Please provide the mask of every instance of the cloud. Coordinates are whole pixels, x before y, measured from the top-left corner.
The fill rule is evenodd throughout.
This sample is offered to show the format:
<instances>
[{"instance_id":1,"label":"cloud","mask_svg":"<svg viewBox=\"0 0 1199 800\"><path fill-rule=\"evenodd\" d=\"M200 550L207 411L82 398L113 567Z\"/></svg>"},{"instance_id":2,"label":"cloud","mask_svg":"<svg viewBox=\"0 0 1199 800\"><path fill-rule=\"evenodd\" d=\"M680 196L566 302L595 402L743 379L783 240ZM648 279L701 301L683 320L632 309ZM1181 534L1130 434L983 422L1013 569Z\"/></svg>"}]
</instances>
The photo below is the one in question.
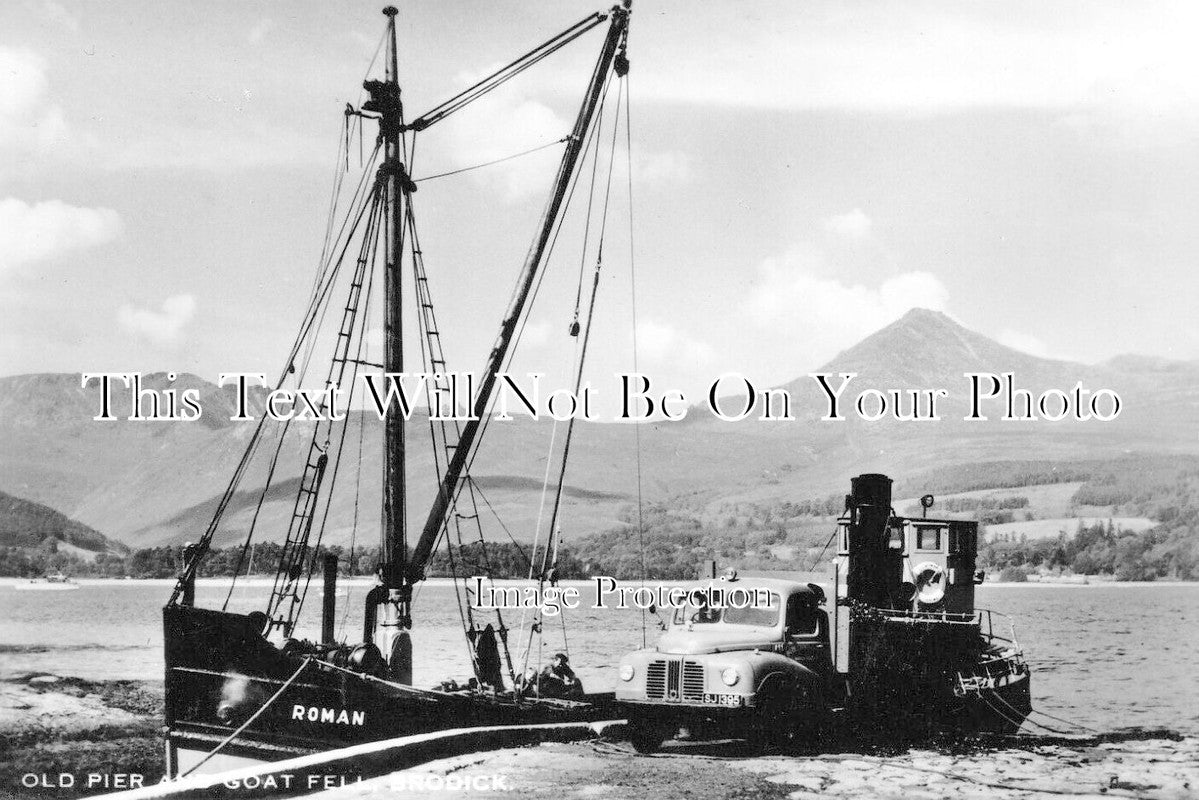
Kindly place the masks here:
<instances>
[{"instance_id":1,"label":"cloud","mask_svg":"<svg viewBox=\"0 0 1199 800\"><path fill-rule=\"evenodd\" d=\"M426 165L429 172L437 173L481 164L510 156L560 139L571 132L572 124L548 106L524 94L509 84L477 100L467 109L444 122L445 152L453 153L453 161ZM511 161L468 173L469 177L479 183L501 185L501 197L508 202L515 202L549 191L553 177L552 165L560 159L564 143ZM465 86L473 80L464 75L459 82Z\"/></svg>"},{"instance_id":2,"label":"cloud","mask_svg":"<svg viewBox=\"0 0 1199 800\"><path fill-rule=\"evenodd\" d=\"M551 326L549 321L544 320L536 322L530 322L525 325L521 334L521 342L525 345L531 347L537 347L545 344L550 340Z\"/></svg>"},{"instance_id":3,"label":"cloud","mask_svg":"<svg viewBox=\"0 0 1199 800\"><path fill-rule=\"evenodd\" d=\"M1044 342L1035 336L1010 329L1005 329L997 336L997 341L1006 346L1019 351L1042 358L1049 358L1048 348Z\"/></svg>"},{"instance_id":4,"label":"cloud","mask_svg":"<svg viewBox=\"0 0 1199 800\"><path fill-rule=\"evenodd\" d=\"M162 304L161 311L156 311L124 305L118 311L118 322L123 329L131 334L148 340L154 344L163 347L172 347L178 344L183 327L193 318L196 307L195 297L189 294L170 296Z\"/></svg>"},{"instance_id":5,"label":"cloud","mask_svg":"<svg viewBox=\"0 0 1199 800\"><path fill-rule=\"evenodd\" d=\"M199 169L226 173L272 166L301 164L324 165L331 153L322 149L321 143L300 131L264 123L239 121L228 115L204 130L163 124L107 156L103 166L110 169ZM246 95L238 95L238 102L244 102Z\"/></svg>"},{"instance_id":6,"label":"cloud","mask_svg":"<svg viewBox=\"0 0 1199 800\"><path fill-rule=\"evenodd\" d=\"M693 367L701 368L713 359L714 349L705 343L668 324L645 319L637 324L637 346L639 355L651 362L687 363Z\"/></svg>"},{"instance_id":7,"label":"cloud","mask_svg":"<svg viewBox=\"0 0 1199 800\"><path fill-rule=\"evenodd\" d=\"M112 241L120 235L123 226L117 212L111 209L75 207L58 200L43 201L32 205L15 198L0 199L0 271L45 261Z\"/></svg>"},{"instance_id":8,"label":"cloud","mask_svg":"<svg viewBox=\"0 0 1199 800\"><path fill-rule=\"evenodd\" d=\"M825 220L824 227L833 234L850 239L864 239L870 235L872 227L872 219L858 208L854 208L851 212L833 216Z\"/></svg>"},{"instance_id":9,"label":"cloud","mask_svg":"<svg viewBox=\"0 0 1199 800\"><path fill-rule=\"evenodd\" d=\"M33 51L22 48L0 47L0 150L12 154L25 154L47 151L66 140L67 128L61 108L46 99L48 83L44 59Z\"/></svg>"},{"instance_id":10,"label":"cloud","mask_svg":"<svg viewBox=\"0 0 1199 800\"><path fill-rule=\"evenodd\" d=\"M769 332L769 339L758 350L772 353L774 359L793 366L814 366L917 307L944 311L948 304L949 292L939 278L926 271L910 271L888 278L876 286L846 283L818 275L821 266L811 253L796 250L781 259L769 259L759 267L757 279L746 303L745 312L759 330Z\"/></svg>"},{"instance_id":11,"label":"cloud","mask_svg":"<svg viewBox=\"0 0 1199 800\"><path fill-rule=\"evenodd\" d=\"M227 95L206 96L205 125L173 123L171 115L152 115L138 120L138 125L114 138L100 138L85 125L77 129L68 126L63 109L53 98L45 58L30 49L0 46L0 174L30 167L45 167L50 160L93 169L188 168L233 171L264 166L299 164L326 164L330 155L325 143L316 141L309 132L282 126L275 121L250 118L246 112L253 94L246 88ZM196 102L189 94L186 103ZM198 113L194 107L187 114Z\"/></svg>"},{"instance_id":12,"label":"cloud","mask_svg":"<svg viewBox=\"0 0 1199 800\"><path fill-rule=\"evenodd\" d=\"M247 35L247 39L250 44L256 45L261 43L269 32L273 30L276 26L275 21L265 18L255 24L249 31Z\"/></svg>"},{"instance_id":13,"label":"cloud","mask_svg":"<svg viewBox=\"0 0 1199 800\"><path fill-rule=\"evenodd\" d=\"M675 150L647 153L640 152L634 147L632 170L635 181L656 184L685 181L691 176L691 159L688 154ZM619 166L621 158L619 153L617 157Z\"/></svg>"},{"instance_id":14,"label":"cloud","mask_svg":"<svg viewBox=\"0 0 1199 800\"><path fill-rule=\"evenodd\" d=\"M79 32L80 26L78 18L61 4L52 0L45 0L41 5L41 11L44 17L53 24L67 29L75 33Z\"/></svg>"},{"instance_id":15,"label":"cloud","mask_svg":"<svg viewBox=\"0 0 1199 800\"><path fill-rule=\"evenodd\" d=\"M918 2L895 4L779 4L731 15L721 30L710 33L706 48L691 48L670 41L643 57L655 60L640 73L639 96L694 103L802 110L823 109L889 113L945 113L964 109L1023 108L1069 111L1150 108L1156 115L1193 114L1199 94L1199 53L1193 45L1193 32L1199 22L1199 7L1185 3L1135 4L1101 3L1052 4L1021 2L1000 5L969 3L953 4Z\"/></svg>"}]
</instances>

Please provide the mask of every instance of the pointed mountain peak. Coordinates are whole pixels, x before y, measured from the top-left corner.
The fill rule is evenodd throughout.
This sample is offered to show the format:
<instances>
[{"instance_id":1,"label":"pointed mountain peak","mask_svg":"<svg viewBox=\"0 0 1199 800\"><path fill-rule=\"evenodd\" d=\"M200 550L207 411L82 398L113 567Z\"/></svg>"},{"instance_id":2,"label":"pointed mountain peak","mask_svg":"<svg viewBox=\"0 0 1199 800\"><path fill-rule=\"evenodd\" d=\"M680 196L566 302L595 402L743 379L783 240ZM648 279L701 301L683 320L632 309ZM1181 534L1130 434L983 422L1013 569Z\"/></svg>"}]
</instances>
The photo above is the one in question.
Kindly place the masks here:
<instances>
[{"instance_id":1,"label":"pointed mountain peak","mask_svg":"<svg viewBox=\"0 0 1199 800\"><path fill-rule=\"evenodd\" d=\"M893 383L897 386L915 387L937 385L960 380L964 371L1010 372L1044 375L1076 371L1080 366L1044 359L1015 350L968 328L943 312L924 308L913 308L897 320L883 327L830 360L817 372L856 372L873 380Z\"/></svg>"},{"instance_id":2,"label":"pointed mountain peak","mask_svg":"<svg viewBox=\"0 0 1199 800\"><path fill-rule=\"evenodd\" d=\"M893 324L906 326L919 325L946 325L963 327L942 311L921 307L914 307L906 312L902 317Z\"/></svg>"}]
</instances>

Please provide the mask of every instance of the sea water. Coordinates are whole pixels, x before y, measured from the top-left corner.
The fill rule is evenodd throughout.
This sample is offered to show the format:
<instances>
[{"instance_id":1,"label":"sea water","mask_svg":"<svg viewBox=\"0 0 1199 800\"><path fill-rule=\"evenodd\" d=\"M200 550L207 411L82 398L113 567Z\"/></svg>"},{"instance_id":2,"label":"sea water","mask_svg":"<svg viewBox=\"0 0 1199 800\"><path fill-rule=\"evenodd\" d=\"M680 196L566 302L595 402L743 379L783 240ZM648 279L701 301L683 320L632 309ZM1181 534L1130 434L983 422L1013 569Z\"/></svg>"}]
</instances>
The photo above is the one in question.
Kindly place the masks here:
<instances>
[{"instance_id":1,"label":"sea water","mask_svg":"<svg viewBox=\"0 0 1199 800\"><path fill-rule=\"evenodd\" d=\"M1107 584L1100 586L1027 585L981 586L977 604L1010 616L1032 671L1033 704L1037 708L1094 728L1163 727L1199 735L1199 584ZM73 592L16 592L14 580L0 580L0 680L36 671L97 680L163 678L161 608L171 592L171 581L81 581L83 587ZM588 692L612 690L616 681L615 666L621 654L657 638L657 618L635 609L593 609L594 584L579 583L584 600L580 609L542 620L542 636L529 637L530 612L509 612L504 621L512 630L509 643L516 670L545 663L555 653L565 651ZM414 602L414 684L430 687L450 677L463 682L471 672L453 583L431 580L420 587ZM338 598L337 636L348 641L361 641L365 582L344 582L347 596ZM270 582L250 579L239 584L228 604L229 611L245 612L263 608L270 592ZM320 597L315 581L297 633L313 639L319 634ZM201 581L195 596L198 606L220 608L228 594L228 582ZM495 618L480 614L480 624Z\"/></svg>"}]
</instances>

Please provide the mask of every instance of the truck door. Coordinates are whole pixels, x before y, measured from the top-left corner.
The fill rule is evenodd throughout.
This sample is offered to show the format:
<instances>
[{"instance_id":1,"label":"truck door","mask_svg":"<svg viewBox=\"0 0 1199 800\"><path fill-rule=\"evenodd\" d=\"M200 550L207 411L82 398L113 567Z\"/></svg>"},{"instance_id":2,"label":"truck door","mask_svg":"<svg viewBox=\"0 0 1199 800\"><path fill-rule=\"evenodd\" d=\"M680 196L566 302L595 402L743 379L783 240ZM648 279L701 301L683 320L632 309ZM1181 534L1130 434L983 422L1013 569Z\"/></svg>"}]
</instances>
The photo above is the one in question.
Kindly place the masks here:
<instances>
[{"instance_id":1,"label":"truck door","mask_svg":"<svg viewBox=\"0 0 1199 800\"><path fill-rule=\"evenodd\" d=\"M785 621L785 652L789 657L822 674L827 674L831 669L831 658L829 650L829 630L827 613L818 607L814 595L795 593L788 598Z\"/></svg>"}]
</instances>

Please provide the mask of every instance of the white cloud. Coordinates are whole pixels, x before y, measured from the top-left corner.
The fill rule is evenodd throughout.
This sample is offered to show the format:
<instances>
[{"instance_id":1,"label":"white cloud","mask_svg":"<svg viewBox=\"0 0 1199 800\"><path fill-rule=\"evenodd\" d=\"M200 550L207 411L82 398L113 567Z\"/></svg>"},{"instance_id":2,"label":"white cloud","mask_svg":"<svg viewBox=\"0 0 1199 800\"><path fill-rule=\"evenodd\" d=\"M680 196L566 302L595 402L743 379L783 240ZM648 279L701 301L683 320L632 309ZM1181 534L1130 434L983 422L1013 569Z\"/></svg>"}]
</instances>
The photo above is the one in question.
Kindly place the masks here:
<instances>
[{"instance_id":1,"label":"white cloud","mask_svg":"<svg viewBox=\"0 0 1199 800\"><path fill-rule=\"evenodd\" d=\"M61 108L47 100L48 81L43 58L31 50L20 48L0 47L0 149L10 154L36 153L48 150L66 139L67 128Z\"/></svg>"},{"instance_id":2,"label":"white cloud","mask_svg":"<svg viewBox=\"0 0 1199 800\"><path fill-rule=\"evenodd\" d=\"M79 32L80 26L78 18L61 4L52 0L44 0L41 6L41 11L44 17L56 26L60 26L75 33Z\"/></svg>"},{"instance_id":3,"label":"white cloud","mask_svg":"<svg viewBox=\"0 0 1199 800\"><path fill-rule=\"evenodd\" d=\"M849 239L864 239L870 235L872 228L872 219L858 208L854 208L851 212L833 216L825 220L824 227L830 232Z\"/></svg>"},{"instance_id":4,"label":"white cloud","mask_svg":"<svg viewBox=\"0 0 1199 800\"><path fill-rule=\"evenodd\" d=\"M330 155L325 144L314 140L310 131L295 130L270 121L248 118L246 112L253 94L249 88L227 95L206 96L205 125L173 123L170 115L149 115L119 137L99 138L85 127L69 129L63 109L53 98L45 59L31 49L0 46L0 174L31 166L44 167L49 161L87 164L88 169L167 168L198 168L227 171L284 164L326 164Z\"/></svg>"},{"instance_id":5,"label":"white cloud","mask_svg":"<svg viewBox=\"0 0 1199 800\"><path fill-rule=\"evenodd\" d=\"M645 319L637 324L637 344L639 356L651 362L684 363L693 368L701 368L711 361L715 353L711 346L668 324Z\"/></svg>"},{"instance_id":6,"label":"white cloud","mask_svg":"<svg viewBox=\"0 0 1199 800\"><path fill-rule=\"evenodd\" d=\"M510 83L476 101L467 109L444 122L445 152L452 153L453 161L427 165L428 171L436 173L469 167L507 157L560 139L571 132L572 124L544 104L520 92ZM552 165L558 161L565 145L560 145L469 173L470 179L487 184L500 183L503 200L514 202L549 191L553 178ZM467 85L473 80L464 75L459 83Z\"/></svg>"},{"instance_id":7,"label":"white cloud","mask_svg":"<svg viewBox=\"0 0 1199 800\"><path fill-rule=\"evenodd\" d=\"M273 30L276 26L275 22L268 18L264 18L255 24L249 31L247 35L247 39L250 44L257 44L261 43L269 32Z\"/></svg>"},{"instance_id":8,"label":"white cloud","mask_svg":"<svg viewBox=\"0 0 1199 800\"><path fill-rule=\"evenodd\" d=\"M1005 329L998 335L997 339L1001 344L1024 353L1043 358L1050 358L1048 348L1044 342L1035 336L1010 329Z\"/></svg>"},{"instance_id":9,"label":"white cloud","mask_svg":"<svg viewBox=\"0 0 1199 800\"><path fill-rule=\"evenodd\" d=\"M198 169L227 172L281 165L306 164L325 165L331 153L322 150L321 143L300 131L256 122L240 122L227 116L205 130L164 124L111 154L102 165L110 169ZM245 102L245 93L237 96L236 102Z\"/></svg>"},{"instance_id":10,"label":"white cloud","mask_svg":"<svg viewBox=\"0 0 1199 800\"><path fill-rule=\"evenodd\" d=\"M640 72L639 96L698 103L790 109L831 109L893 113L936 113L971 108L1011 107L1075 111L1086 108L1150 109L1157 115L1192 114L1199 95L1199 55L1192 38L1199 21L1199 7L1188 3L956 4L912 2L899 4L784 3L731 14L722 29L710 35L706 48L691 48L671 41L640 57L654 62Z\"/></svg>"},{"instance_id":11,"label":"white cloud","mask_svg":"<svg viewBox=\"0 0 1199 800\"><path fill-rule=\"evenodd\" d=\"M647 153L640 153L634 145L634 152L632 168L634 181L658 184L685 181L691 176L691 158L686 153L676 150ZM622 157L617 154L618 164Z\"/></svg>"},{"instance_id":12,"label":"white cloud","mask_svg":"<svg viewBox=\"0 0 1199 800\"><path fill-rule=\"evenodd\" d=\"M545 344L550 340L551 326L550 322L545 320L537 322L530 322L525 325L521 334L521 341L524 345L532 347L540 346Z\"/></svg>"},{"instance_id":13,"label":"white cloud","mask_svg":"<svg viewBox=\"0 0 1199 800\"><path fill-rule=\"evenodd\" d=\"M0 199L0 271L49 260L111 241L120 235L122 227L119 215L112 209L75 207L57 200L43 201L32 205L15 198Z\"/></svg>"},{"instance_id":14,"label":"white cloud","mask_svg":"<svg viewBox=\"0 0 1199 800\"><path fill-rule=\"evenodd\" d=\"M747 302L746 313L759 329L769 332L769 340L759 349L790 365L812 367L897 319L914 307L945 311L949 297L947 288L935 275L922 271L911 271L894 276L875 286L844 283L836 279L819 276L815 257L797 250L782 259L767 260L759 269L757 280Z\"/></svg>"},{"instance_id":15,"label":"white cloud","mask_svg":"<svg viewBox=\"0 0 1199 800\"><path fill-rule=\"evenodd\" d=\"M193 318L196 307L196 300L190 293L168 297L163 303L160 311L138 308L127 305L121 307L118 311L118 322L123 329L131 334L144 338L157 345L164 347L172 347L178 344L183 327Z\"/></svg>"}]
</instances>

